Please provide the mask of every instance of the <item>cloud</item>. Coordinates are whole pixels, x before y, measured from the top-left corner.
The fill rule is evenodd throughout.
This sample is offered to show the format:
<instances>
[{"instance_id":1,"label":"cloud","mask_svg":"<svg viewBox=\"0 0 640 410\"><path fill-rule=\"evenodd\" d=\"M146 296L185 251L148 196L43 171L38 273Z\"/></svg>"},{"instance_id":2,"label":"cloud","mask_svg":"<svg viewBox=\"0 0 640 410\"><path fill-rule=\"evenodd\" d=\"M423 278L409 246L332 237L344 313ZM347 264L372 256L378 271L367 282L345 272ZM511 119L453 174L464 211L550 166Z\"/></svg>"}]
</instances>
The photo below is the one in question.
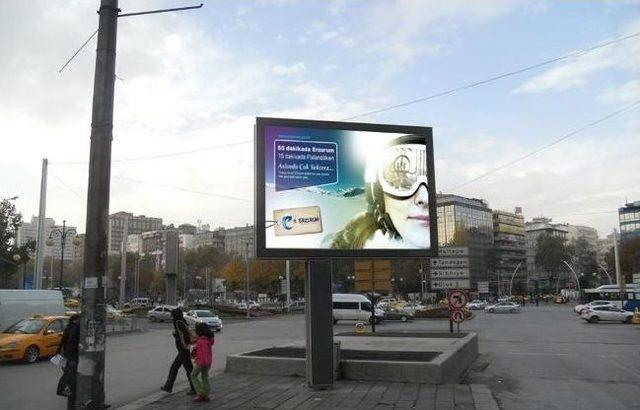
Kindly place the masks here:
<instances>
[{"instance_id":1,"label":"cloud","mask_svg":"<svg viewBox=\"0 0 640 410\"><path fill-rule=\"evenodd\" d=\"M599 96L605 102L609 103L622 104L620 103L628 104L640 99L640 80L631 80L617 87L611 87Z\"/></svg>"},{"instance_id":2,"label":"cloud","mask_svg":"<svg viewBox=\"0 0 640 410\"><path fill-rule=\"evenodd\" d=\"M527 80L513 91L517 93L535 93L564 91L584 86L597 74L606 70L616 69L633 74L640 72L640 41L636 37L584 54L580 54L578 49L576 56ZM626 26L619 37L629 36L640 31L640 20L636 20Z\"/></svg>"},{"instance_id":3,"label":"cloud","mask_svg":"<svg viewBox=\"0 0 640 410\"><path fill-rule=\"evenodd\" d=\"M306 65L302 62L297 62L288 66L278 65L272 67L272 72L275 74L285 76L294 76L299 74L306 70Z\"/></svg>"},{"instance_id":4,"label":"cloud","mask_svg":"<svg viewBox=\"0 0 640 410\"><path fill-rule=\"evenodd\" d=\"M635 126L623 132L608 131L601 128L583 133L531 157L462 187L453 192L462 196L487 198L492 209L512 210L516 206L523 206L526 219L541 215L556 216L556 221L595 226L603 237L617 224L617 208L628 198L640 198L640 180L637 174L629 171L637 167L637 154L640 150L639 127ZM439 191L448 193L450 189L483 174L492 169L533 150L538 147L514 142L513 136L508 137L482 134L461 137L440 132L440 140L456 141L451 146L439 151L435 169ZM605 210L611 212L593 214Z\"/></svg>"}]
</instances>

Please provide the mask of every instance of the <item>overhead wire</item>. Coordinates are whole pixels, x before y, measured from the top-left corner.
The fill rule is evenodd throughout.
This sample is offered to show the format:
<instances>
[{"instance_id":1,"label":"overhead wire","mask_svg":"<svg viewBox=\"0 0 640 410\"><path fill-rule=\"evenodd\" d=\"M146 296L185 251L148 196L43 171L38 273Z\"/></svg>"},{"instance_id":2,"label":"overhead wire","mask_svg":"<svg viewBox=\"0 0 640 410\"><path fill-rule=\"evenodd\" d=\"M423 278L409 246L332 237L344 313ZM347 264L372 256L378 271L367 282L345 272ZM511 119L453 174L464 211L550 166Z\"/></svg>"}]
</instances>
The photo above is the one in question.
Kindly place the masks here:
<instances>
[{"instance_id":1,"label":"overhead wire","mask_svg":"<svg viewBox=\"0 0 640 410\"><path fill-rule=\"evenodd\" d=\"M430 100L489 83L505 78L571 58L572 57L578 57L608 46L640 36L640 31L626 36L621 37L590 47L572 52L564 55L522 68L488 78L483 80L470 83L426 96L404 102L390 106L348 117L343 119L343 121L349 121L357 118L364 117ZM144 160L150 160L192 154L211 150L252 143L254 140L242 140L234 143L212 146L184 151L129 158L115 159L111 162L130 162ZM75 161L73 162L52 162L49 164L62 165L81 165L89 163L85 161Z\"/></svg>"},{"instance_id":2,"label":"overhead wire","mask_svg":"<svg viewBox=\"0 0 640 410\"><path fill-rule=\"evenodd\" d=\"M496 172L509 167L540 152L545 150L566 140L590 128L630 110L640 104L640 99L631 104L608 114L579 128L567 133L543 146L533 150L526 154L494 168L482 174L463 183L449 189L449 191L453 191L486 177Z\"/></svg>"}]
</instances>

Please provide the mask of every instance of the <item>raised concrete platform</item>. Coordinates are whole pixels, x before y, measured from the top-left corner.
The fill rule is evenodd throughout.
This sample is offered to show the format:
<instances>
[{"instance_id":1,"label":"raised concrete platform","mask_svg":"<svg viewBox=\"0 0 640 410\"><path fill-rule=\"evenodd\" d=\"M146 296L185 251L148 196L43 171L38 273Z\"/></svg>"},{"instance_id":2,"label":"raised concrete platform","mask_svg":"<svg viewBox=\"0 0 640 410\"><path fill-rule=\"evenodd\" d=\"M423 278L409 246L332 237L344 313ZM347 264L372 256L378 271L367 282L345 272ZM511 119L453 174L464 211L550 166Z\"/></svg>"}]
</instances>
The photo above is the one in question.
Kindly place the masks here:
<instances>
[{"instance_id":1,"label":"raised concrete platform","mask_svg":"<svg viewBox=\"0 0 640 410\"><path fill-rule=\"evenodd\" d=\"M336 376L350 380L383 381L437 384L456 383L465 371L478 356L478 342L476 333L449 334L445 333L420 333L383 332L375 334L367 333L360 334L352 333L334 335L334 341L340 343L340 365ZM227 356L226 372L237 373L305 377L305 358L304 341L299 341L290 345Z\"/></svg>"}]
</instances>

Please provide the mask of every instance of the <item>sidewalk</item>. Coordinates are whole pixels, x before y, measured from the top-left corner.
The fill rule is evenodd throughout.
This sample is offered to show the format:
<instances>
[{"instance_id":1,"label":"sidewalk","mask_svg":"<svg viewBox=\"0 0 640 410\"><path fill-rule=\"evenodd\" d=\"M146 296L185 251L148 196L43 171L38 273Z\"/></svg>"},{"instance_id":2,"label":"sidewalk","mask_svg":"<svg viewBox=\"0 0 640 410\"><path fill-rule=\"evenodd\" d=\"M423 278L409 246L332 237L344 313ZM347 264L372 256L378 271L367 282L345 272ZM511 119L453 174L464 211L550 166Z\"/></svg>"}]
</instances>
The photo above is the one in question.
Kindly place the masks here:
<instances>
[{"instance_id":1,"label":"sidewalk","mask_svg":"<svg viewBox=\"0 0 640 410\"><path fill-rule=\"evenodd\" d=\"M186 390L155 397L155 401L143 400L139 404L133 403L122 408L130 410L137 409L155 410L172 409L354 409L457 409L498 410L498 406L486 385L433 385L409 383L372 382L342 380L337 381L332 390L316 391L308 389L304 378L294 377L280 377L224 373L212 379L212 394L211 401L207 403L192 403L193 396L186 395Z\"/></svg>"}]
</instances>

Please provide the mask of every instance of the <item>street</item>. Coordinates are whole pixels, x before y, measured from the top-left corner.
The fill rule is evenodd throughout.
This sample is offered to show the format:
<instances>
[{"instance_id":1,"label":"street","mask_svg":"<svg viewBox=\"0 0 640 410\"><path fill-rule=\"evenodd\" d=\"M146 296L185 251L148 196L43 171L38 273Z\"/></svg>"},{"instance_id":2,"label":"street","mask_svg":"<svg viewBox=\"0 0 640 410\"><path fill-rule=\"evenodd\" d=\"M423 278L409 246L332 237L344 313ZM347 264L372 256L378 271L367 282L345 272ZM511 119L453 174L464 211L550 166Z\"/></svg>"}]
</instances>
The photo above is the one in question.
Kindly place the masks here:
<instances>
[{"instance_id":1,"label":"street","mask_svg":"<svg viewBox=\"0 0 640 410\"><path fill-rule=\"evenodd\" d=\"M566 409L628 409L637 405L637 390L640 383L640 330L638 326L613 323L588 324L573 313L570 306L542 305L538 307L527 305L520 314L488 314L481 311L461 326L461 331L479 332L480 356L464 382L487 384L503 409L561 408ZM116 407L157 392L165 377L174 351L170 324L150 324L147 332L115 336L108 338L106 380L107 402ZM214 372L223 372L227 355L304 339L304 316L299 314L258 320L227 322L223 332L216 335ZM64 408L65 400L54 393L59 373L47 360L34 365L14 364L0 364L0 408ZM384 322L376 328L380 330L448 330L448 321L435 319L409 322ZM335 325L336 333L353 330L353 321ZM177 384L186 381L181 372Z\"/></svg>"}]
</instances>

